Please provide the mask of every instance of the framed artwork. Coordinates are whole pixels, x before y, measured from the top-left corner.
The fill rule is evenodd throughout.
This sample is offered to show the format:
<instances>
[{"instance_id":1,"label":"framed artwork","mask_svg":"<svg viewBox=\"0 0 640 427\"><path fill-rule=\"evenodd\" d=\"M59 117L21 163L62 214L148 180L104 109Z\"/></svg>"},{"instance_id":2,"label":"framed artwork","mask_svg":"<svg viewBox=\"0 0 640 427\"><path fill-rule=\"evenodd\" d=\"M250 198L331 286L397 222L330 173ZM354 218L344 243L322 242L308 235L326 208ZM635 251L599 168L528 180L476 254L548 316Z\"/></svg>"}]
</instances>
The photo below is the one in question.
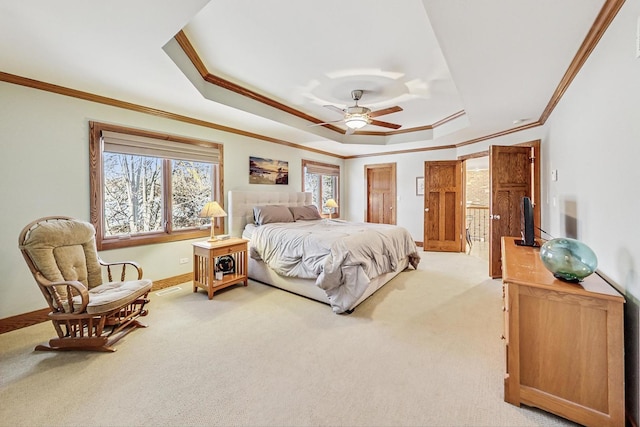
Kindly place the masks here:
<instances>
[{"instance_id":1,"label":"framed artwork","mask_svg":"<svg viewBox=\"0 0 640 427\"><path fill-rule=\"evenodd\" d=\"M416 195L419 196L424 195L424 177L416 177Z\"/></svg>"},{"instance_id":2,"label":"framed artwork","mask_svg":"<svg viewBox=\"0 0 640 427\"><path fill-rule=\"evenodd\" d=\"M288 162L284 161L268 159L250 156L249 159L249 184L269 184L288 185Z\"/></svg>"}]
</instances>

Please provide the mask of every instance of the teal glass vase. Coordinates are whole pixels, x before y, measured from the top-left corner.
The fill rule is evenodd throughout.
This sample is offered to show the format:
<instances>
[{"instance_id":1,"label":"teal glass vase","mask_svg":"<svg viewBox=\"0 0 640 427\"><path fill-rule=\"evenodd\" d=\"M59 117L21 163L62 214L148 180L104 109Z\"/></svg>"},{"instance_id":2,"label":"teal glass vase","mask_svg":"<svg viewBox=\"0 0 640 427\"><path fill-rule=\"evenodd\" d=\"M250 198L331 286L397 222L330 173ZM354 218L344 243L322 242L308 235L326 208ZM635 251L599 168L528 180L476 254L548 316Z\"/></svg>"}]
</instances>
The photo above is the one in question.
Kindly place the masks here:
<instances>
[{"instance_id":1,"label":"teal glass vase","mask_svg":"<svg viewBox=\"0 0 640 427\"><path fill-rule=\"evenodd\" d=\"M570 282L577 282L581 281L595 271L597 267L597 258L594 252L585 244L577 240L569 238L555 238L544 243L540 250L540 257L545 267L558 279Z\"/></svg>"}]
</instances>

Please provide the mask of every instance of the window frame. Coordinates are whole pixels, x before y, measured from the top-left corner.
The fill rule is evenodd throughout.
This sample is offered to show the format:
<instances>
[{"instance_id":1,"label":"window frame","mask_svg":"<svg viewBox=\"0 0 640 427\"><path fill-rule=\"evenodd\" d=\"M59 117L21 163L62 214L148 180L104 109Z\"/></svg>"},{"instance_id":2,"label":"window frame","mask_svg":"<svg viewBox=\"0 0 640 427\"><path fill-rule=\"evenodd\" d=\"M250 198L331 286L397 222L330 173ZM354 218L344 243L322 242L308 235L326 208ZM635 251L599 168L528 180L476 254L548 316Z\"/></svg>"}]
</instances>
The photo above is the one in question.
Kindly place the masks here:
<instances>
[{"instance_id":1,"label":"window frame","mask_svg":"<svg viewBox=\"0 0 640 427\"><path fill-rule=\"evenodd\" d=\"M102 136L103 131L117 132L123 134L215 148L219 151L219 163L213 165L212 173L214 182L212 200L216 200L224 208L224 202L221 196L223 192L223 144L155 132L90 121L89 126L90 202L90 221L96 229L96 245L98 250L106 250L200 238L209 236L211 232L210 225L200 227L177 230L172 229L171 217L172 213L171 180L171 175L163 172L163 215L165 219L163 230L155 232L147 232L122 238L121 236L104 237L104 175L103 164L104 142ZM215 218L215 233L220 234L224 232L224 218ZM166 159L163 160L163 170L173 159Z\"/></svg>"},{"instance_id":2,"label":"window frame","mask_svg":"<svg viewBox=\"0 0 640 427\"><path fill-rule=\"evenodd\" d=\"M341 204L340 199L340 178L341 176L340 165L332 164L309 160L302 159L302 174L301 172L302 180L302 191L306 191L305 185L306 183L306 176L308 167L320 170L324 169L333 171L333 173L325 175L337 176L337 181L336 188L334 188L334 199L337 202L338 206L332 214L331 218L340 218L340 208ZM320 180L320 200L322 200L322 186L321 184L323 175L320 171L314 174L321 175ZM323 214L323 206L318 206L318 209L322 217L327 218L331 215Z\"/></svg>"}]
</instances>

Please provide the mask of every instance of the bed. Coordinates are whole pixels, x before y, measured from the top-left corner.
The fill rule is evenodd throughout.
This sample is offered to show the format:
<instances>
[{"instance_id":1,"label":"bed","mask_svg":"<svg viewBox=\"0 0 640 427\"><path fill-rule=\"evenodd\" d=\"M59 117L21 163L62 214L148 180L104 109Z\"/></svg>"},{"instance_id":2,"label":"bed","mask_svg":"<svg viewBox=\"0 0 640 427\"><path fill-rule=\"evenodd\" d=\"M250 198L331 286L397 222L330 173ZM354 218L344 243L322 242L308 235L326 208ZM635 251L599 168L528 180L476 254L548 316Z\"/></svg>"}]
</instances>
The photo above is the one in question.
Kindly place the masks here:
<instances>
[{"instance_id":1,"label":"bed","mask_svg":"<svg viewBox=\"0 0 640 427\"><path fill-rule=\"evenodd\" d=\"M229 234L235 237L244 237L250 241L248 275L250 279L298 294L330 305L335 313L350 313L359 304L410 265L415 268L420 260L415 243L405 228L381 224L351 223L342 220L318 219L304 216L311 210L306 210L312 203L311 193L301 192L271 192L229 191L228 196ZM280 220L275 212L281 212L293 210L296 218ZM326 254L326 259L314 255L318 245ZM320 235L320 242L308 243L312 235ZM296 254L278 252L284 247L297 252ZM311 261L305 260L308 254L315 256ZM257 206L256 212L259 218L254 217L254 210ZM262 212L270 212L262 217ZM264 220L265 224L256 225ZM268 221L263 218L270 217Z\"/></svg>"}]
</instances>

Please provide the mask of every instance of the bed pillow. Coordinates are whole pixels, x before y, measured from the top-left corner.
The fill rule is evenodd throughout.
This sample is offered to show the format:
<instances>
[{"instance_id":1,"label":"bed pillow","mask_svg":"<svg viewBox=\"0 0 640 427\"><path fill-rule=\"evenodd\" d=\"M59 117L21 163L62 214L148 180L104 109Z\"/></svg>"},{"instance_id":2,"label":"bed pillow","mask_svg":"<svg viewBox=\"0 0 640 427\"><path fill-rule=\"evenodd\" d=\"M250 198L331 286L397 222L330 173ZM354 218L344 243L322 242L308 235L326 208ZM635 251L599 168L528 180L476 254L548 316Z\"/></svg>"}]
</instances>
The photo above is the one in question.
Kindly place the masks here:
<instances>
[{"instance_id":1,"label":"bed pillow","mask_svg":"<svg viewBox=\"0 0 640 427\"><path fill-rule=\"evenodd\" d=\"M295 221L302 220L314 220L321 219L320 213L315 205L307 205L305 206L295 206L289 207Z\"/></svg>"},{"instance_id":2,"label":"bed pillow","mask_svg":"<svg viewBox=\"0 0 640 427\"><path fill-rule=\"evenodd\" d=\"M266 205L262 206L254 206L254 217L256 226L277 222L294 222L294 218L290 210L285 205Z\"/></svg>"}]
</instances>

